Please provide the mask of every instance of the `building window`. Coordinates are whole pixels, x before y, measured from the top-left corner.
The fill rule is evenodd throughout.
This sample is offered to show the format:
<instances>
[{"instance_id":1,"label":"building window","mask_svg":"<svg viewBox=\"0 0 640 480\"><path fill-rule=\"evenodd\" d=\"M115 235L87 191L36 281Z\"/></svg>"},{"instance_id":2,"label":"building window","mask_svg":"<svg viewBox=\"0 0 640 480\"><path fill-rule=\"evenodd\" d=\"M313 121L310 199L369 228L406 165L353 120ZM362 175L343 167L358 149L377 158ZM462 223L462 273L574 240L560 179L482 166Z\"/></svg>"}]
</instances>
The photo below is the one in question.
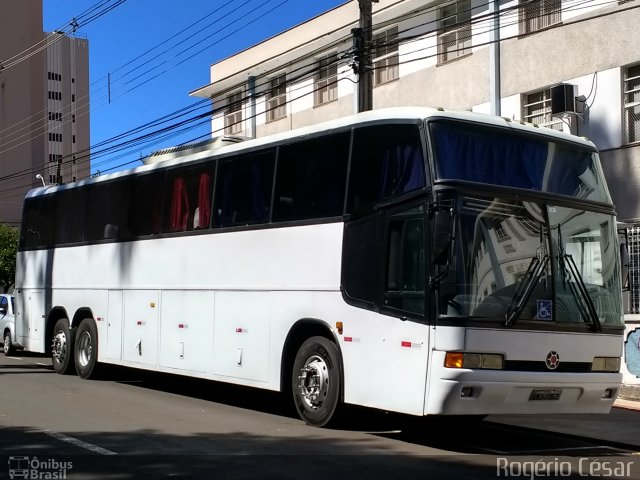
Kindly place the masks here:
<instances>
[{"instance_id":1,"label":"building window","mask_svg":"<svg viewBox=\"0 0 640 480\"><path fill-rule=\"evenodd\" d=\"M521 5L520 12L520 35L532 33L548 27L561 21L561 0L540 0L536 1L524 0L520 0Z\"/></svg>"},{"instance_id":2,"label":"building window","mask_svg":"<svg viewBox=\"0 0 640 480\"><path fill-rule=\"evenodd\" d=\"M51 100L62 100L62 92L50 91L48 93L48 98Z\"/></svg>"},{"instance_id":3,"label":"building window","mask_svg":"<svg viewBox=\"0 0 640 480\"><path fill-rule=\"evenodd\" d=\"M271 79L270 84L270 89L267 94L267 120L268 122L277 120L286 117L286 74L283 74Z\"/></svg>"},{"instance_id":4,"label":"building window","mask_svg":"<svg viewBox=\"0 0 640 480\"><path fill-rule=\"evenodd\" d=\"M314 87L314 105L317 106L322 105L337 100L337 69L338 61L337 54L333 53L326 56L318 60L318 70Z\"/></svg>"},{"instance_id":5,"label":"building window","mask_svg":"<svg viewBox=\"0 0 640 480\"><path fill-rule=\"evenodd\" d=\"M471 53L472 36L471 25L471 0L463 0L446 5L439 10L440 24L441 31L438 35L438 65L449 61Z\"/></svg>"},{"instance_id":6,"label":"building window","mask_svg":"<svg viewBox=\"0 0 640 480\"><path fill-rule=\"evenodd\" d=\"M543 90L524 95L523 110L523 119L527 122L535 124L541 124L551 120L551 102L550 89L545 89Z\"/></svg>"},{"instance_id":7,"label":"building window","mask_svg":"<svg viewBox=\"0 0 640 480\"><path fill-rule=\"evenodd\" d=\"M626 68L624 78L624 115L626 143L640 142L640 64Z\"/></svg>"},{"instance_id":8,"label":"building window","mask_svg":"<svg viewBox=\"0 0 640 480\"><path fill-rule=\"evenodd\" d=\"M242 92L238 92L227 97L227 106L225 107L224 126L224 133L227 135L232 135L241 133L243 129L243 124L242 109L243 105L242 100L243 97Z\"/></svg>"},{"instance_id":9,"label":"building window","mask_svg":"<svg viewBox=\"0 0 640 480\"><path fill-rule=\"evenodd\" d=\"M390 82L399 78L399 64L398 41L398 27L393 27L383 32L376 34L373 39L374 51L373 55L374 81L374 86Z\"/></svg>"}]
</instances>

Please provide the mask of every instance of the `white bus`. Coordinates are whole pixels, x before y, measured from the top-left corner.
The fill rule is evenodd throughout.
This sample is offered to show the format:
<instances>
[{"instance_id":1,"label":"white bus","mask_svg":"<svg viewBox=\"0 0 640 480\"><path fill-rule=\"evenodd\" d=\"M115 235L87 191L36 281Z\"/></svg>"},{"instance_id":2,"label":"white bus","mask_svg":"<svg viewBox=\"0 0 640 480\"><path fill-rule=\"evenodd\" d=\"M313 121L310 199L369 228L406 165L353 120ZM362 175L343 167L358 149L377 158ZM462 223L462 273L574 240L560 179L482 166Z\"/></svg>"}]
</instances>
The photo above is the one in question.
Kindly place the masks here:
<instances>
[{"instance_id":1,"label":"white bus","mask_svg":"<svg viewBox=\"0 0 640 480\"><path fill-rule=\"evenodd\" d=\"M302 420L319 427L328 423L345 403L419 416L508 414L607 413L621 384L620 364L623 346L622 271L614 210L594 145L581 138L485 115L418 108L374 111L307 128L212 149L197 145L161 155L156 163L79 182L33 189L25 199L16 282L18 343L30 351L51 352L55 371L91 378L102 364L115 364L291 393Z\"/></svg>"}]
</instances>

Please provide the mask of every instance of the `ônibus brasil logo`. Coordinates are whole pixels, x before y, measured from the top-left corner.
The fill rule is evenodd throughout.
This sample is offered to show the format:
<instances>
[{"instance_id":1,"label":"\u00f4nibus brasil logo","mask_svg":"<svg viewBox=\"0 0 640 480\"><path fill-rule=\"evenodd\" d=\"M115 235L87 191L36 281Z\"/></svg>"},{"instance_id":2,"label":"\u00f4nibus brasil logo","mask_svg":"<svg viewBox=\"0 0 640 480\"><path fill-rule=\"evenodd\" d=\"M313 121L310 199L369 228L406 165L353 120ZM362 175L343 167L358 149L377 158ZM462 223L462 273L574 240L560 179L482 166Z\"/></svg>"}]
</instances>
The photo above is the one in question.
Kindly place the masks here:
<instances>
[{"instance_id":1,"label":"\u00f4nibus brasil logo","mask_svg":"<svg viewBox=\"0 0 640 480\"><path fill-rule=\"evenodd\" d=\"M10 479L41 479L62 480L67 478L67 471L73 468L72 462L68 461L61 461L49 458L50 459L40 460L36 457L20 456L10 456L8 460L9 476Z\"/></svg>"}]
</instances>

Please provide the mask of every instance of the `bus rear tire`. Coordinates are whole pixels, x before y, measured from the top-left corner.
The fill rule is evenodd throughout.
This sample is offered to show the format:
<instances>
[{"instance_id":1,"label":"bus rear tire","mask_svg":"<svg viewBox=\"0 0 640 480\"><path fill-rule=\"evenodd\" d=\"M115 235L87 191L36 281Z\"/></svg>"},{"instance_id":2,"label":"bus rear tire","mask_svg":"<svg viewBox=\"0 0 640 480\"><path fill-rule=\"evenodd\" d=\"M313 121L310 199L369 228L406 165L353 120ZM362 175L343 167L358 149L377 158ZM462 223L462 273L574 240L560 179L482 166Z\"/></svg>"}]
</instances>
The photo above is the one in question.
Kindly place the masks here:
<instances>
[{"instance_id":1,"label":"bus rear tire","mask_svg":"<svg viewBox=\"0 0 640 480\"><path fill-rule=\"evenodd\" d=\"M57 321L54 327L53 332L51 350L52 348L52 364L55 371L59 374L74 374L74 367L73 356L74 348L74 337L70 329L68 319L62 318Z\"/></svg>"},{"instance_id":2,"label":"bus rear tire","mask_svg":"<svg viewBox=\"0 0 640 480\"><path fill-rule=\"evenodd\" d=\"M308 425L322 427L335 420L340 396L341 374L338 349L335 343L324 337L316 336L310 338L303 343L298 351L293 365L292 376L292 386L294 402L298 414Z\"/></svg>"},{"instance_id":3,"label":"bus rear tire","mask_svg":"<svg viewBox=\"0 0 640 480\"><path fill-rule=\"evenodd\" d=\"M76 370L81 379L85 379L96 378L97 369L98 340L97 332L97 328L93 319L87 318L82 320L77 329L75 341L74 361Z\"/></svg>"}]
</instances>

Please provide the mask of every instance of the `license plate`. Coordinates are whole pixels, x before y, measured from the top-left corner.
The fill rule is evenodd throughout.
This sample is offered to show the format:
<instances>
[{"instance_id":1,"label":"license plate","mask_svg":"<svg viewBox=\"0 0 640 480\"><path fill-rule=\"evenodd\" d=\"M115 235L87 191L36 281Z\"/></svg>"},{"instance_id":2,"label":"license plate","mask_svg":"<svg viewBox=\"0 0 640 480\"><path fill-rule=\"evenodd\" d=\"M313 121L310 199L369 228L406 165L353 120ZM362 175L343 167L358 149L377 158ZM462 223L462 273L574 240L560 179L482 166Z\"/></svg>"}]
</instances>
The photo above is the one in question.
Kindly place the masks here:
<instances>
[{"instance_id":1,"label":"license plate","mask_svg":"<svg viewBox=\"0 0 640 480\"><path fill-rule=\"evenodd\" d=\"M529 400L559 400L562 390L558 389L534 389L530 395Z\"/></svg>"}]
</instances>

